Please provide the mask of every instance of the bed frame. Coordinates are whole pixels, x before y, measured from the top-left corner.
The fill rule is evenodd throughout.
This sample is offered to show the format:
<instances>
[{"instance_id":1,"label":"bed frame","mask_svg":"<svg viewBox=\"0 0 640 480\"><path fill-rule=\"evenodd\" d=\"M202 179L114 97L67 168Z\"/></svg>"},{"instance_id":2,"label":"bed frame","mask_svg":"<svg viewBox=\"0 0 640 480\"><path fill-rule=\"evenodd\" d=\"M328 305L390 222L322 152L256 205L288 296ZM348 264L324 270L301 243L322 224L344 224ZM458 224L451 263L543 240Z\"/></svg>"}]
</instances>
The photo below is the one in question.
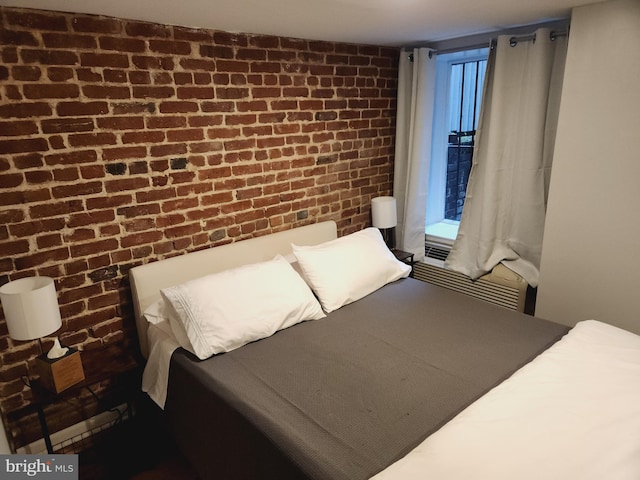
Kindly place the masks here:
<instances>
[{"instance_id":1,"label":"bed frame","mask_svg":"<svg viewBox=\"0 0 640 480\"><path fill-rule=\"evenodd\" d=\"M302 245L316 245L337 238L337 227L335 221L326 221L279 232L206 249L135 267L130 270L130 280L133 298L135 317L141 352L144 357L148 358L147 330L148 324L142 313L160 298L160 289L183 283L189 280L243 265L270 260L278 254L285 256L292 254L291 244Z\"/></svg>"},{"instance_id":2,"label":"bed frame","mask_svg":"<svg viewBox=\"0 0 640 480\"><path fill-rule=\"evenodd\" d=\"M540 353L565 334L568 328L501 308L410 278L391 283L362 299L330 313L320 322L303 322L260 341L201 361L181 347L170 351L170 364L156 362L156 353L164 351L159 329L148 330L143 312L161 297L160 290L203 276L247 264L271 260L278 254L292 258L292 245L316 245L337 238L337 225L332 220L190 253L131 268L130 277L141 352L149 361L148 369L171 371L162 416L177 445L202 479L226 479L277 478L284 480L331 478L350 480L369 478L403 456L460 411ZM367 402L352 398L356 380ZM149 338L154 338L153 355L149 356Z\"/></svg>"}]
</instances>

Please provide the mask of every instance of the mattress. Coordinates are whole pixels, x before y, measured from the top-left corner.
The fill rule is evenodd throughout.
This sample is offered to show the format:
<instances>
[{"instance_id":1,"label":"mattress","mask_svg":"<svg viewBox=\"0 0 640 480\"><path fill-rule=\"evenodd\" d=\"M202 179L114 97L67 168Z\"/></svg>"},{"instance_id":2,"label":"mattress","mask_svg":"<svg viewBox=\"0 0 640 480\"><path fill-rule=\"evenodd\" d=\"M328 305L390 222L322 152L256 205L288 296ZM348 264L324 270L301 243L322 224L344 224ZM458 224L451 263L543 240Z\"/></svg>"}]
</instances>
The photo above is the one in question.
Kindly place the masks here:
<instances>
[{"instance_id":1,"label":"mattress","mask_svg":"<svg viewBox=\"0 0 640 480\"><path fill-rule=\"evenodd\" d=\"M230 352L201 361L183 349L176 350L171 359L165 413L177 441L202 478L252 478L367 479L399 460L463 409L557 341L569 328L505 309L409 278L388 284L372 294L329 314L326 319L304 322Z\"/></svg>"}]
</instances>

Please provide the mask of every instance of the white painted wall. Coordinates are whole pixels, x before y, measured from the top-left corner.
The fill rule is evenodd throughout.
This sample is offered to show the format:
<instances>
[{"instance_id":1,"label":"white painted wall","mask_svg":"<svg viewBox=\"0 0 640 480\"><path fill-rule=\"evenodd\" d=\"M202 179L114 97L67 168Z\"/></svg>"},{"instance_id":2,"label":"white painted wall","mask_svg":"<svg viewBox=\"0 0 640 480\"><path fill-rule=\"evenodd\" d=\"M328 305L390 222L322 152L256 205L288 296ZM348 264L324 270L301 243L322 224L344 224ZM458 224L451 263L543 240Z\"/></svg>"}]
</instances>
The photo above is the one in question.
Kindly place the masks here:
<instances>
[{"instance_id":1,"label":"white painted wall","mask_svg":"<svg viewBox=\"0 0 640 480\"><path fill-rule=\"evenodd\" d=\"M545 229L536 312L538 316L570 325L584 319L596 318L640 334L640 0L612 0L577 8L573 11Z\"/></svg>"}]
</instances>

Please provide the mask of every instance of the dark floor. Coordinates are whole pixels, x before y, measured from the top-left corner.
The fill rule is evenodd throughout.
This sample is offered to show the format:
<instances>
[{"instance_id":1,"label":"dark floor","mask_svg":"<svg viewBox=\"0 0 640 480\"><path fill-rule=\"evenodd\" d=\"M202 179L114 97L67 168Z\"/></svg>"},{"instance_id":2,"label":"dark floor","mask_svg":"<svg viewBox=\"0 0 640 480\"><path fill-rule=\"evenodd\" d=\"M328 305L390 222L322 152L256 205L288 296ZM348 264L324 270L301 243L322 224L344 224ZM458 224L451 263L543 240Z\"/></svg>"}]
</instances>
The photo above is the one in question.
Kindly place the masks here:
<instances>
[{"instance_id":1,"label":"dark floor","mask_svg":"<svg viewBox=\"0 0 640 480\"><path fill-rule=\"evenodd\" d=\"M95 440L95 444L79 453L79 480L150 480L155 479L166 480L198 480L197 476L180 453L173 441L158 419L142 414L136 414L133 419L125 421L101 433Z\"/></svg>"}]
</instances>

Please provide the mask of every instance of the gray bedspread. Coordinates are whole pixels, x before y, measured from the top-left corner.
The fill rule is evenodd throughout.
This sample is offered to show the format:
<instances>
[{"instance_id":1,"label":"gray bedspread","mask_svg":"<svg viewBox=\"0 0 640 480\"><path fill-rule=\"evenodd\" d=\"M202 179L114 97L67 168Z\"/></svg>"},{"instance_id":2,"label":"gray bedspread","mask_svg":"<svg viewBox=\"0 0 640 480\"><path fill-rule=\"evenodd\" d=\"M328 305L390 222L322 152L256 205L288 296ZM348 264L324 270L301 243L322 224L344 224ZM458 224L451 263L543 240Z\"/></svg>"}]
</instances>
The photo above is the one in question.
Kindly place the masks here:
<instances>
[{"instance_id":1,"label":"gray bedspread","mask_svg":"<svg viewBox=\"0 0 640 480\"><path fill-rule=\"evenodd\" d=\"M231 478L250 464L250 474L238 474L237 478L367 479L404 455L460 411L564 335L569 328L501 308L409 278L388 285L373 294L329 314L326 319L302 323L240 349L202 361L180 350L172 358L168 398L165 410L184 451L204 478Z\"/></svg>"}]
</instances>

